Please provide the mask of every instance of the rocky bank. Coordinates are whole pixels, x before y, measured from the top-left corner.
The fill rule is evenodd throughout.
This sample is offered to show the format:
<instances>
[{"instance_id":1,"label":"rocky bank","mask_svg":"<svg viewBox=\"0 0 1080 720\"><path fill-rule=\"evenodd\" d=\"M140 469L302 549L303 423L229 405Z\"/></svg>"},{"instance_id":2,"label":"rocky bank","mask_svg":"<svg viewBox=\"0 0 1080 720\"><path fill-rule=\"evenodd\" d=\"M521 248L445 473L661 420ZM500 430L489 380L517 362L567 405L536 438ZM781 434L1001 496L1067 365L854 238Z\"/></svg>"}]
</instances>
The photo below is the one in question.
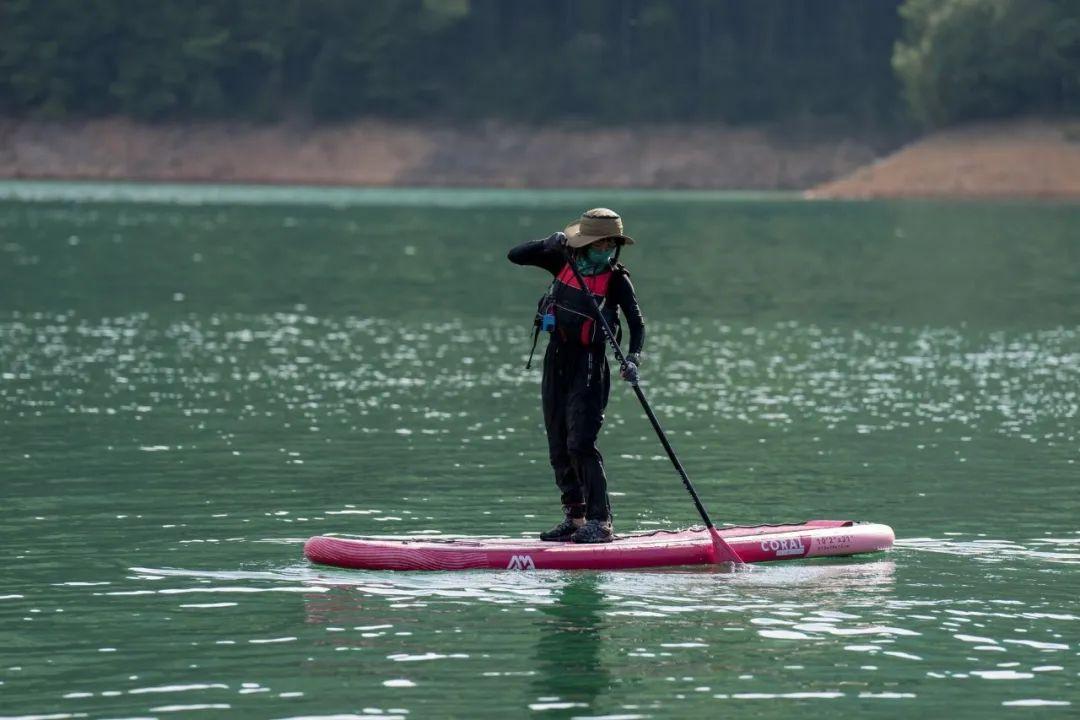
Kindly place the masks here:
<instances>
[{"instance_id":1,"label":"rocky bank","mask_svg":"<svg viewBox=\"0 0 1080 720\"><path fill-rule=\"evenodd\" d=\"M804 193L810 198L885 198L908 197L1080 199L1080 120L1027 118L1018 120L974 124L934 133L841 178L817 186Z\"/></svg>"},{"instance_id":2,"label":"rocky bank","mask_svg":"<svg viewBox=\"0 0 1080 720\"><path fill-rule=\"evenodd\" d=\"M0 177L191 182L538 188L594 187L747 190L803 190L808 198L952 197L957 198L1080 198L1080 120L1035 118L975 124L934 133L901 147L897 134L871 129L855 136L818 126L742 128L705 124L678 124L604 128L568 125L533 127L490 121L471 125L363 120L331 126L294 121L266 125L227 122L150 124L119 118L61 122L0 119Z\"/></svg>"},{"instance_id":3,"label":"rocky bank","mask_svg":"<svg viewBox=\"0 0 1080 720\"><path fill-rule=\"evenodd\" d=\"M719 189L803 189L855 170L897 144L893 138L870 131L859 138L812 129L736 128L714 125L659 125L607 128L560 126L533 127L486 121L471 126L365 120L337 125L314 125L297 121L268 125L238 123L148 124L113 118L81 121L0 120L0 178L32 178L325 184L370 186L615 187Z\"/></svg>"}]
</instances>

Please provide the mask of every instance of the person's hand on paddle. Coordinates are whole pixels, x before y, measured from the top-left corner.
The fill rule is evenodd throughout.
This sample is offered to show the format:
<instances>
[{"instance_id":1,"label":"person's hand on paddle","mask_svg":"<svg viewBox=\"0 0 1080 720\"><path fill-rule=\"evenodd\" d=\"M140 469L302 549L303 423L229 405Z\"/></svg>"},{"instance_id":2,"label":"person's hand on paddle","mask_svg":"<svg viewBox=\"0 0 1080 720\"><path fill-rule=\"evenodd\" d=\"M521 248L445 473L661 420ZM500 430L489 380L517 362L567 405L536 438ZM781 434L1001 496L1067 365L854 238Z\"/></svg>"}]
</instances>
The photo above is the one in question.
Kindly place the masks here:
<instances>
[{"instance_id":1,"label":"person's hand on paddle","mask_svg":"<svg viewBox=\"0 0 1080 720\"><path fill-rule=\"evenodd\" d=\"M631 353L626 356L626 363L621 367L620 372L621 378L633 384L639 383L639 372L638 368L641 360L639 353Z\"/></svg>"},{"instance_id":2,"label":"person's hand on paddle","mask_svg":"<svg viewBox=\"0 0 1080 720\"><path fill-rule=\"evenodd\" d=\"M545 251L560 251L564 249L567 241L567 236L561 231L553 234L543 240L543 247Z\"/></svg>"}]
</instances>

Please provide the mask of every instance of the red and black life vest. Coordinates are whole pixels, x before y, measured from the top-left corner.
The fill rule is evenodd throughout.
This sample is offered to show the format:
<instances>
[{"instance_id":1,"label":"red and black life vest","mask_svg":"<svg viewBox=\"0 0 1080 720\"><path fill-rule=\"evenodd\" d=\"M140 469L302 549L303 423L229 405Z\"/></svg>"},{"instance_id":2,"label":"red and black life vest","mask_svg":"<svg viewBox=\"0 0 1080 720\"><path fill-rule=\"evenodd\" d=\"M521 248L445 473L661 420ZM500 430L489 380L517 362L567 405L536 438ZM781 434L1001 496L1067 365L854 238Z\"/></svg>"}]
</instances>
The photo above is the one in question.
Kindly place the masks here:
<instances>
[{"instance_id":1,"label":"red and black life vest","mask_svg":"<svg viewBox=\"0 0 1080 720\"><path fill-rule=\"evenodd\" d=\"M555 278L549 296L555 317L555 331L565 342L575 338L584 347L604 342L602 330L596 327L595 310L592 302L578 282L570 265L566 264ZM595 299L610 326L614 329L617 323L617 309L606 300L614 270L607 270L599 274L583 277L587 290Z\"/></svg>"}]
</instances>

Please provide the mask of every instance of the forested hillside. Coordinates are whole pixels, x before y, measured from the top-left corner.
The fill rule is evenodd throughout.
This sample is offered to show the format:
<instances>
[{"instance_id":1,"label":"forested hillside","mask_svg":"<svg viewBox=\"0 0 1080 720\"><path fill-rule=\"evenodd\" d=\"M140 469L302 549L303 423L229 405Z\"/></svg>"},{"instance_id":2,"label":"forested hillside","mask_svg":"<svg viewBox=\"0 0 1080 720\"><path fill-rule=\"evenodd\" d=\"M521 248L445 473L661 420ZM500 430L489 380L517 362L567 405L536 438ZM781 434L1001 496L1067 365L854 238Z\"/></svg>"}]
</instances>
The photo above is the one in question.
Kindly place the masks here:
<instances>
[{"instance_id":1,"label":"forested hillside","mask_svg":"<svg viewBox=\"0 0 1080 720\"><path fill-rule=\"evenodd\" d=\"M894 119L901 101L891 65L892 46L902 30L896 0L552 0L533 2L502 0L154 0L6 0L0 4L0 105L7 114L63 118L121 114L143 119L230 118L272 119L299 113L326 120L365 116L469 118L482 116L541 122L556 119L618 122L684 120L718 120L742 123L806 116L840 118L858 122Z\"/></svg>"},{"instance_id":2,"label":"forested hillside","mask_svg":"<svg viewBox=\"0 0 1080 720\"><path fill-rule=\"evenodd\" d=\"M607 122L718 120L734 124L821 117L855 123L894 123L910 116L927 124L1031 112L1075 112L1080 106L1080 2L1073 0L684 0L217 0L208 3L188 0L1 0L0 5L0 113L64 118L119 114L142 119L237 118L271 120L292 114L332 120L362 116L466 118L488 117L535 122L566 119Z\"/></svg>"},{"instance_id":3,"label":"forested hillside","mask_svg":"<svg viewBox=\"0 0 1080 720\"><path fill-rule=\"evenodd\" d=\"M938 126L961 121L1036 113L1074 114L1080 111L1080 3L1075 0L907 0L899 9L905 23L904 40L894 48L894 65L903 83L906 104L912 115L927 125Z\"/></svg>"},{"instance_id":4,"label":"forested hillside","mask_svg":"<svg viewBox=\"0 0 1080 720\"><path fill-rule=\"evenodd\" d=\"M891 175L857 173L849 183L814 191L850 195L934 193L1075 196L1077 115L1080 110L1080 0L0 0L0 177L105 178L188 181L559 187L809 188L845 175L933 129L978 126L976 133L949 134L888 165Z\"/></svg>"}]
</instances>

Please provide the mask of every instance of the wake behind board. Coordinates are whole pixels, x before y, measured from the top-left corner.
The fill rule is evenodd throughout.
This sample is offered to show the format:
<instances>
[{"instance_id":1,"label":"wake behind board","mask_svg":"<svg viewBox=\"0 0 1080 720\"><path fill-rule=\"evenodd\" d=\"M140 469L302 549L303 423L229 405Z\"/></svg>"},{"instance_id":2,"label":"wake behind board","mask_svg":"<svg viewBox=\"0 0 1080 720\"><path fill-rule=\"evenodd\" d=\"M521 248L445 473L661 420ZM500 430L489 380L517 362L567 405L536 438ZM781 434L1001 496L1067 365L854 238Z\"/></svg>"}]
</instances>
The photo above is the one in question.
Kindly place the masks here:
<instances>
[{"instance_id":1,"label":"wake behind board","mask_svg":"<svg viewBox=\"0 0 1080 720\"><path fill-rule=\"evenodd\" d=\"M662 531L624 536L605 544L552 543L526 539L387 539L316 536L305 542L304 554L311 562L346 568L384 570L450 570L483 569L535 570L546 569L568 570L575 569L614 570L652 567L714 564L714 546L707 531L701 528L682 531ZM804 523L721 528L719 532L745 563L755 563L832 556L843 556L887 550L893 545L894 533L890 527L880 524L827 520L811 520Z\"/></svg>"}]
</instances>

